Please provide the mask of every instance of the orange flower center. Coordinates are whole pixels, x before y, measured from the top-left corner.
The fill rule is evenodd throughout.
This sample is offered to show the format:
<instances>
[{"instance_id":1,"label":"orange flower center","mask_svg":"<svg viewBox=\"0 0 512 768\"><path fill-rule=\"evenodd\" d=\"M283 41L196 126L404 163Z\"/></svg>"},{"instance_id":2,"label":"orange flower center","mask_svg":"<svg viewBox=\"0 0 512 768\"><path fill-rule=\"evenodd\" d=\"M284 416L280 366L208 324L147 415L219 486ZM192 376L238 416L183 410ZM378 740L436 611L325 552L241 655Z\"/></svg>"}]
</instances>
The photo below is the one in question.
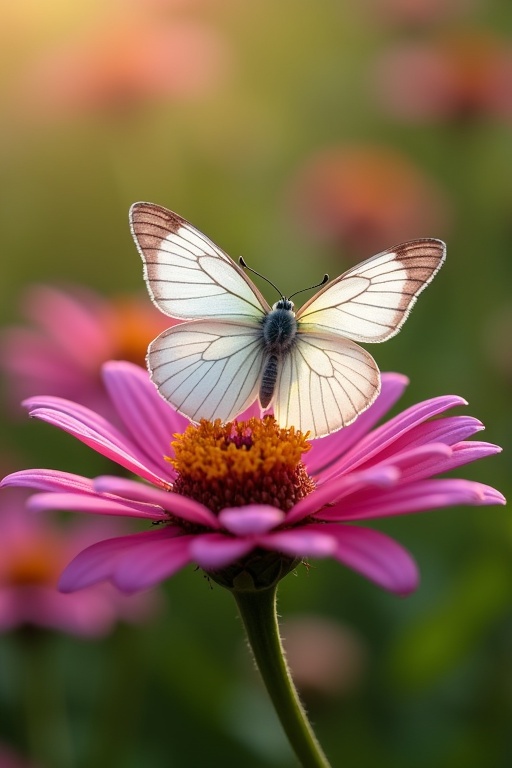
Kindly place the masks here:
<instances>
[{"instance_id":1,"label":"orange flower center","mask_svg":"<svg viewBox=\"0 0 512 768\"><path fill-rule=\"evenodd\" d=\"M172 319L164 316L151 305L129 297L115 299L112 303L114 310L110 318L110 331L113 338L114 356L118 359L127 360L144 366L149 342L162 331L174 323Z\"/></svg>"},{"instance_id":2,"label":"orange flower center","mask_svg":"<svg viewBox=\"0 0 512 768\"><path fill-rule=\"evenodd\" d=\"M46 586L55 587L62 568L62 552L55 542L42 540L33 545L27 545L15 549L7 559L4 565L2 580L11 586Z\"/></svg>"},{"instance_id":3,"label":"orange flower center","mask_svg":"<svg viewBox=\"0 0 512 768\"><path fill-rule=\"evenodd\" d=\"M280 428L274 418L267 416L263 420L252 418L244 422L233 421L222 426L220 420L209 422L204 420L197 426L191 425L181 434L175 435L176 439L172 444L175 453L174 458L167 458L178 472L173 492L198 500L216 513L227 507L236 507L251 504L269 504L286 511L314 489L314 481L309 476L301 459L302 455L311 448L305 436L294 428L286 429Z\"/></svg>"}]
</instances>

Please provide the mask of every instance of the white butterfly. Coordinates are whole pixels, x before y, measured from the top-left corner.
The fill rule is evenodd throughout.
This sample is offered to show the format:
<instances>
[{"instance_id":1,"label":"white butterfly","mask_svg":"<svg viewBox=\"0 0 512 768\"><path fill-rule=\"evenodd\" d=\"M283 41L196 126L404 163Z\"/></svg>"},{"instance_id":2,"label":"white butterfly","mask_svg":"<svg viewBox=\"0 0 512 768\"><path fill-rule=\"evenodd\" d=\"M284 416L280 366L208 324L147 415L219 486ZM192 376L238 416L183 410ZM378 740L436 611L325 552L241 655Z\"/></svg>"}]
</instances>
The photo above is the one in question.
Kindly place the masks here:
<instances>
[{"instance_id":1,"label":"white butterfly","mask_svg":"<svg viewBox=\"0 0 512 768\"><path fill-rule=\"evenodd\" d=\"M230 257L184 219L163 207L148 203L135 203L130 210L131 231L144 263L144 274L152 300L161 311L176 319L190 321L168 328L149 345L147 361L150 374L161 395L180 412L197 423L200 419L230 421L258 399L263 411L272 405L277 422L284 427L294 426L314 438L324 436L349 424L374 401L380 390L380 372L371 355L354 342L382 342L398 333L418 296L435 275L445 259L445 243L429 238L411 241L381 253L352 268L320 289L295 315L291 301L283 296L272 308L242 270Z\"/></svg>"}]
</instances>

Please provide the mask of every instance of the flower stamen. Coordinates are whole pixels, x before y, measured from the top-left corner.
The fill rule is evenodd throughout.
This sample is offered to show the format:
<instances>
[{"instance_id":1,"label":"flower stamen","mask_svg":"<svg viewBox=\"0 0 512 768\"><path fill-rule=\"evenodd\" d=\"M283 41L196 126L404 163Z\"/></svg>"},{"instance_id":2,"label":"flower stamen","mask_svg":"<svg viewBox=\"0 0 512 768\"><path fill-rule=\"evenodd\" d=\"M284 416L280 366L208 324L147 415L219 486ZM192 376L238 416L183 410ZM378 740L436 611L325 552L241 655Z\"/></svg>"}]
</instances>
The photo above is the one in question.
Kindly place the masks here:
<instances>
[{"instance_id":1,"label":"flower stamen","mask_svg":"<svg viewBox=\"0 0 512 768\"><path fill-rule=\"evenodd\" d=\"M168 459L178 473L173 492L190 497L204 504L216 513L225 507L242 506L249 504L268 504L287 511L315 488L314 482L307 472L300 457L311 448L306 436L293 428L281 429L273 417L267 416L262 420L255 418L240 422L235 421L222 425L219 419L213 422L202 420L198 426L189 426L183 434L177 434L173 443L174 457Z\"/></svg>"}]
</instances>

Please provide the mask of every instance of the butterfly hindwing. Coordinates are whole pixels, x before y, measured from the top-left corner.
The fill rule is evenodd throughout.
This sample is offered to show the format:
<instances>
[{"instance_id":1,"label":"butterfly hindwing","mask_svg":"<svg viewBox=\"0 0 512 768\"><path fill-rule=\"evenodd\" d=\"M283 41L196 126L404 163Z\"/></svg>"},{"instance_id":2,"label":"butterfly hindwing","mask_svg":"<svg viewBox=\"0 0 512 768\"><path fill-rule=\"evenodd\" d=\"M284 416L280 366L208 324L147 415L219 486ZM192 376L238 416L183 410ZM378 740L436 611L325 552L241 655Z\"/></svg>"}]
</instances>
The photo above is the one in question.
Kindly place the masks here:
<instances>
[{"instance_id":1,"label":"butterfly hindwing","mask_svg":"<svg viewBox=\"0 0 512 768\"><path fill-rule=\"evenodd\" d=\"M273 402L274 414L281 426L294 426L304 432L309 431L313 438L329 434L349 424L374 401L380 390L380 376L378 368L371 355L354 342L334 336L330 337L309 333L303 334L299 331L293 348L283 361Z\"/></svg>"},{"instance_id":2,"label":"butterfly hindwing","mask_svg":"<svg viewBox=\"0 0 512 768\"><path fill-rule=\"evenodd\" d=\"M442 241L434 239L423 239L409 242L383 252L352 268L321 290L297 312L297 319L303 332L330 333L350 339L367 343L384 341L396 334L404 323L418 296L433 278L445 259L445 247Z\"/></svg>"},{"instance_id":3,"label":"butterfly hindwing","mask_svg":"<svg viewBox=\"0 0 512 768\"><path fill-rule=\"evenodd\" d=\"M162 396L179 411L196 423L201 419L229 421L250 405L256 398L264 356L260 329L255 326L207 321L193 321L176 325L165 331L150 344L147 359L151 377Z\"/></svg>"},{"instance_id":4,"label":"butterfly hindwing","mask_svg":"<svg viewBox=\"0 0 512 768\"><path fill-rule=\"evenodd\" d=\"M270 308L261 294L234 261L203 234L180 216L160 206L148 203L135 203L130 210L130 221L132 233L144 264L144 274L152 299L161 311L173 318L187 320L206 318L243 322L261 318Z\"/></svg>"}]
</instances>

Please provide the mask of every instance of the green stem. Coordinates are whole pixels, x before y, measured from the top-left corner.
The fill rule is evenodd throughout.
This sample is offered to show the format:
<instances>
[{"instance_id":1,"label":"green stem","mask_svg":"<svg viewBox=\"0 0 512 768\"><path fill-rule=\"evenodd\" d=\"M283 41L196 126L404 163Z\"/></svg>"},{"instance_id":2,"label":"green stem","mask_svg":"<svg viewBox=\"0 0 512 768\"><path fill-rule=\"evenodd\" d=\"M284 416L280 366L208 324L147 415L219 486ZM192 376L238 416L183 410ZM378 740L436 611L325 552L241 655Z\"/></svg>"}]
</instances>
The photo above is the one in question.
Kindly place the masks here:
<instances>
[{"instance_id":1,"label":"green stem","mask_svg":"<svg viewBox=\"0 0 512 768\"><path fill-rule=\"evenodd\" d=\"M329 764L314 734L294 685L286 662L279 632L276 607L276 585L269 588L255 591L232 589L240 613L255 660L279 718L290 743L303 768L329 768Z\"/></svg>"}]
</instances>

